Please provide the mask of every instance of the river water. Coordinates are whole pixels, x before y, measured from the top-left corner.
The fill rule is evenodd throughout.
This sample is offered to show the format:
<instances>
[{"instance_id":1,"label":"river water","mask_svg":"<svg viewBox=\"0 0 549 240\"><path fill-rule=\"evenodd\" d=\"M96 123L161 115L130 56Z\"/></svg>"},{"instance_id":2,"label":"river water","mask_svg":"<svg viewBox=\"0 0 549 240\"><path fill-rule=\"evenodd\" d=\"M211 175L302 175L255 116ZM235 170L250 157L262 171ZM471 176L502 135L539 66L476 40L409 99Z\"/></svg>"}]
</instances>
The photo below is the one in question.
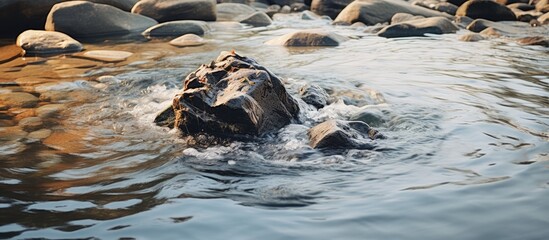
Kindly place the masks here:
<instances>
[{"instance_id":1,"label":"river water","mask_svg":"<svg viewBox=\"0 0 549 240\"><path fill-rule=\"evenodd\" d=\"M38 140L23 136L2 140L0 150L0 238L97 239L488 239L548 239L549 229L549 50L539 46L520 46L507 38L467 43L456 39L467 31L423 38L384 39L351 27L334 27L325 21L302 21L295 18L283 18L272 27L257 29L239 29L229 24L217 24L203 47L173 48L164 40L131 42L113 41L86 44L86 49L125 50L135 54L120 63L105 63L66 56L54 56L43 59L26 58L34 63L19 67L0 65L2 86L0 94L25 90L41 98L40 105L61 104L63 111L44 120L44 127L53 131L47 139ZM209 145L152 124L154 115L170 104L173 97L182 86L182 79L201 64L211 62L220 52L233 50L258 61L282 78L289 92L296 97L299 87L306 83L315 83L328 90L335 102L318 112L302 103L301 123L290 124L274 135L250 141L225 141ZM362 113L374 113L381 117L370 123L389 138L377 141L375 150L320 151L309 148L306 132L313 124L326 119L348 119ZM349 41L333 48L289 48L265 45L265 41L299 28L324 28L350 37Z\"/></svg>"}]
</instances>

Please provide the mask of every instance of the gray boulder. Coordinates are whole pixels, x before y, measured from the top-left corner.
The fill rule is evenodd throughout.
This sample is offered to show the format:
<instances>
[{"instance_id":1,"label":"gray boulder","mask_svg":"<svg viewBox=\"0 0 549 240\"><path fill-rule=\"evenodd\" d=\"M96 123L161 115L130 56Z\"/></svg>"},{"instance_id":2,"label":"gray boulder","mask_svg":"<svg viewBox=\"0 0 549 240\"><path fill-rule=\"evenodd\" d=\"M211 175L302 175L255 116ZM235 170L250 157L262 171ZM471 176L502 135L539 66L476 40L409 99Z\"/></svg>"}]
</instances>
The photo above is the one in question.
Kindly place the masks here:
<instances>
[{"instance_id":1,"label":"gray boulder","mask_svg":"<svg viewBox=\"0 0 549 240\"><path fill-rule=\"evenodd\" d=\"M414 15L418 15L426 17L430 17L441 16L450 18L450 15L436 11L413 5L407 2L399 0L356 0L343 9L334 21L340 24L351 24L357 22L362 22L368 25L376 25L374 24L389 22L395 13L408 13Z\"/></svg>"},{"instance_id":2,"label":"gray boulder","mask_svg":"<svg viewBox=\"0 0 549 240\"><path fill-rule=\"evenodd\" d=\"M433 34L441 34L454 33L459 29L451 21L446 18L442 17L432 17L430 18L411 20L395 24L385 27L376 34L381 37L390 38L406 37L419 36L423 36L428 33Z\"/></svg>"},{"instance_id":3,"label":"gray boulder","mask_svg":"<svg viewBox=\"0 0 549 240\"><path fill-rule=\"evenodd\" d=\"M65 33L76 38L85 38L102 37L114 35L123 35L142 31L156 24L156 21L147 17L129 13L108 5L91 3L86 1L72 1L57 4L53 7L48 15L46 22L45 29L49 31L56 31Z\"/></svg>"},{"instance_id":4,"label":"gray boulder","mask_svg":"<svg viewBox=\"0 0 549 240\"><path fill-rule=\"evenodd\" d=\"M142 32L142 35L146 37L160 37L179 36L187 34L193 34L201 36L208 32L209 32L209 27L207 23L203 21L191 20L182 20L176 21L165 22L151 27Z\"/></svg>"},{"instance_id":5,"label":"gray boulder","mask_svg":"<svg viewBox=\"0 0 549 240\"><path fill-rule=\"evenodd\" d=\"M255 12L241 20L240 23L247 24L256 27L260 27L267 26L272 24L272 21L270 17L264 12Z\"/></svg>"},{"instance_id":6,"label":"gray boulder","mask_svg":"<svg viewBox=\"0 0 549 240\"><path fill-rule=\"evenodd\" d=\"M314 29L312 30L302 30L292 33L287 34L269 41L265 44L272 45L278 45L298 47L307 46L338 46L344 41L349 40L345 37L331 32L327 32L323 30Z\"/></svg>"},{"instance_id":7,"label":"gray boulder","mask_svg":"<svg viewBox=\"0 0 549 240\"><path fill-rule=\"evenodd\" d=\"M222 52L215 61L201 66L195 71L189 74L185 79L183 91L175 97L172 106L159 114L155 120L157 124L164 126L173 126L188 134L204 132L215 135L232 137L236 134L261 135L276 131L296 118L299 112L298 104L287 92L279 78L264 67L260 65L253 59L241 56L234 52Z\"/></svg>"},{"instance_id":8,"label":"gray boulder","mask_svg":"<svg viewBox=\"0 0 549 240\"><path fill-rule=\"evenodd\" d=\"M456 16L467 16L473 19L484 19L494 21L515 21L516 17L514 13L507 7L490 0L469 0L460 6L456 12Z\"/></svg>"},{"instance_id":9,"label":"gray boulder","mask_svg":"<svg viewBox=\"0 0 549 240\"><path fill-rule=\"evenodd\" d=\"M372 128L366 123L359 121L328 120L315 126L308 131L309 138L311 147L316 148L348 149L373 149L374 147L372 140L378 139L384 137L378 131Z\"/></svg>"},{"instance_id":10,"label":"gray boulder","mask_svg":"<svg viewBox=\"0 0 549 240\"><path fill-rule=\"evenodd\" d=\"M355 0L312 0L311 5L311 11L317 14L322 15L326 15L333 19L336 18L339 13L348 5Z\"/></svg>"},{"instance_id":11,"label":"gray boulder","mask_svg":"<svg viewBox=\"0 0 549 240\"><path fill-rule=\"evenodd\" d=\"M191 20L214 21L216 20L216 0L141 0L132 8L131 12L150 17L159 22L165 22L179 20Z\"/></svg>"},{"instance_id":12,"label":"gray boulder","mask_svg":"<svg viewBox=\"0 0 549 240\"><path fill-rule=\"evenodd\" d=\"M23 31L31 29L43 29L48 14L53 6L58 3L65 2L71 0L0 0L0 30L0 36L16 36ZM129 12L132 7L138 0L88 0L91 2L106 4L119 8Z\"/></svg>"},{"instance_id":13,"label":"gray boulder","mask_svg":"<svg viewBox=\"0 0 549 240\"><path fill-rule=\"evenodd\" d=\"M70 37L65 34L59 32L36 30L27 30L19 35L16 42L16 45L22 48L25 52L25 54L38 55L42 55L63 53L80 52L83 48L82 44Z\"/></svg>"},{"instance_id":14,"label":"gray boulder","mask_svg":"<svg viewBox=\"0 0 549 240\"><path fill-rule=\"evenodd\" d=\"M325 107L329 102L329 96L325 90L319 86L317 85L309 84L304 85L306 86L302 86L299 90L299 94L301 98L304 102L313 106L317 108L318 109Z\"/></svg>"}]
</instances>

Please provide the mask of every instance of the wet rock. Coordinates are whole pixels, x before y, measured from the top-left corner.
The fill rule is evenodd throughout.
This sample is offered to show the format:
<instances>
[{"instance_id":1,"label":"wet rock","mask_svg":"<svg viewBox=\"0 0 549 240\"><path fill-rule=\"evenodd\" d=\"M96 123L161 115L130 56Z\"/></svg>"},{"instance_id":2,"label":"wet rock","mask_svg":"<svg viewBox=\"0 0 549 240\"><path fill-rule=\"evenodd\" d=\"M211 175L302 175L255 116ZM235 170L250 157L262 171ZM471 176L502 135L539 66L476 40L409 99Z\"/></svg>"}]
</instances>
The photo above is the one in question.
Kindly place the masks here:
<instances>
[{"instance_id":1,"label":"wet rock","mask_svg":"<svg viewBox=\"0 0 549 240\"><path fill-rule=\"evenodd\" d=\"M434 10L447 13L454 16L458 7L448 2L440 2L437 0L418 0L411 3L415 5Z\"/></svg>"},{"instance_id":2,"label":"wet rock","mask_svg":"<svg viewBox=\"0 0 549 240\"><path fill-rule=\"evenodd\" d=\"M485 37L478 33L470 33L463 35L459 37L459 39L460 41L473 42L484 40L485 40Z\"/></svg>"},{"instance_id":3,"label":"wet rock","mask_svg":"<svg viewBox=\"0 0 549 240\"><path fill-rule=\"evenodd\" d=\"M548 24L549 24L549 13L546 13L544 14L537 19L538 22L543 25Z\"/></svg>"},{"instance_id":4,"label":"wet rock","mask_svg":"<svg viewBox=\"0 0 549 240\"><path fill-rule=\"evenodd\" d=\"M270 25L272 22L271 18L264 12L255 12L241 20L240 23L247 24L256 27L261 27Z\"/></svg>"},{"instance_id":5,"label":"wet rock","mask_svg":"<svg viewBox=\"0 0 549 240\"><path fill-rule=\"evenodd\" d=\"M9 45L5 46L1 46L0 49L0 64L10 61L16 58L21 56L23 52L21 48L15 45Z\"/></svg>"},{"instance_id":6,"label":"wet rock","mask_svg":"<svg viewBox=\"0 0 549 240\"><path fill-rule=\"evenodd\" d=\"M18 124L23 130L29 132L37 130L43 127L43 122L41 118L37 117L29 117L27 118L21 119Z\"/></svg>"},{"instance_id":7,"label":"wet rock","mask_svg":"<svg viewBox=\"0 0 549 240\"><path fill-rule=\"evenodd\" d=\"M528 24L524 23L518 22L514 25L504 24L506 23L493 22L488 20L480 19L476 19L467 26L467 29L473 32L482 32L489 28L508 36L526 34L531 30L527 29L530 28ZM523 24L524 27L518 27L517 24Z\"/></svg>"},{"instance_id":8,"label":"wet rock","mask_svg":"<svg viewBox=\"0 0 549 240\"><path fill-rule=\"evenodd\" d=\"M538 0L535 6L537 11L544 13L545 13L549 12L549 0Z\"/></svg>"},{"instance_id":9,"label":"wet rock","mask_svg":"<svg viewBox=\"0 0 549 240\"><path fill-rule=\"evenodd\" d=\"M23 130L18 126L13 126L15 127L6 127L0 128L0 140L7 141L16 141L26 137L28 133Z\"/></svg>"},{"instance_id":10,"label":"wet rock","mask_svg":"<svg viewBox=\"0 0 549 240\"><path fill-rule=\"evenodd\" d=\"M62 151L66 153L81 153L87 151L86 146L83 140L87 132L82 132L72 131L70 132L56 131L51 133L48 137L43 140L43 144L51 148L56 149Z\"/></svg>"},{"instance_id":11,"label":"wet rock","mask_svg":"<svg viewBox=\"0 0 549 240\"><path fill-rule=\"evenodd\" d=\"M36 131L30 132L27 136L27 138L31 139L35 139L39 140L47 138L52 134L52 130L48 129L41 129Z\"/></svg>"},{"instance_id":12,"label":"wet rock","mask_svg":"<svg viewBox=\"0 0 549 240\"><path fill-rule=\"evenodd\" d=\"M500 37L505 34L502 33L502 32L492 27L488 27L480 32L479 34L486 38L495 38Z\"/></svg>"},{"instance_id":13,"label":"wet rock","mask_svg":"<svg viewBox=\"0 0 549 240\"><path fill-rule=\"evenodd\" d=\"M351 24L358 21L362 22L368 25L376 25L374 24L389 22L395 13L408 13L414 15L418 15L426 17L444 16L449 18L450 15L436 11L413 5L407 2L399 0L356 0L343 9L334 21L335 23Z\"/></svg>"},{"instance_id":14,"label":"wet rock","mask_svg":"<svg viewBox=\"0 0 549 240\"><path fill-rule=\"evenodd\" d=\"M455 17L454 21L458 26L462 28L466 28L470 23L474 21L474 20L466 16L457 16L459 17Z\"/></svg>"},{"instance_id":15,"label":"wet rock","mask_svg":"<svg viewBox=\"0 0 549 240\"><path fill-rule=\"evenodd\" d=\"M27 30L19 35L16 42L17 46L21 47L25 52L25 54L38 55L42 55L63 53L80 52L83 48L82 44L67 35L63 33L50 31L32 30Z\"/></svg>"},{"instance_id":16,"label":"wet rock","mask_svg":"<svg viewBox=\"0 0 549 240\"><path fill-rule=\"evenodd\" d=\"M525 3L515 3L507 5L508 8L513 9L518 9L524 11L536 10L535 9L535 7L536 6ZM506 5L505 3L504 5Z\"/></svg>"},{"instance_id":17,"label":"wet rock","mask_svg":"<svg viewBox=\"0 0 549 240\"><path fill-rule=\"evenodd\" d=\"M451 21L446 18L442 17L430 17L432 18L419 19L407 21L391 25L386 27L379 31L377 35L382 37L389 38L407 37L416 36L423 36L426 34L441 34L454 33L459 29Z\"/></svg>"},{"instance_id":18,"label":"wet rock","mask_svg":"<svg viewBox=\"0 0 549 240\"><path fill-rule=\"evenodd\" d=\"M134 53L124 51L110 50L90 50L92 51L87 51L81 54L75 55L75 56L83 58L88 59L106 62L117 62L124 61Z\"/></svg>"},{"instance_id":19,"label":"wet rock","mask_svg":"<svg viewBox=\"0 0 549 240\"><path fill-rule=\"evenodd\" d=\"M256 12L257 11L253 8L245 4L235 3L221 3L216 5L217 11L217 21L239 21L243 18L252 14Z\"/></svg>"},{"instance_id":20,"label":"wet rock","mask_svg":"<svg viewBox=\"0 0 549 240\"><path fill-rule=\"evenodd\" d=\"M535 11L524 11L516 9L513 9L513 11L516 17L516 20L523 22L528 22L528 23L532 21L537 21L537 18L541 16L542 14L542 13Z\"/></svg>"},{"instance_id":21,"label":"wet rock","mask_svg":"<svg viewBox=\"0 0 549 240\"><path fill-rule=\"evenodd\" d=\"M304 102L313 106L317 108L318 109L325 107L329 102L329 96L326 91L322 88L320 86L311 84L307 84L299 89L299 94L301 98Z\"/></svg>"},{"instance_id":22,"label":"wet rock","mask_svg":"<svg viewBox=\"0 0 549 240\"><path fill-rule=\"evenodd\" d=\"M153 18L159 22L163 22L179 20L191 20L214 21L216 20L216 0L141 0L132 8L132 12Z\"/></svg>"},{"instance_id":23,"label":"wet rock","mask_svg":"<svg viewBox=\"0 0 549 240\"><path fill-rule=\"evenodd\" d=\"M507 7L490 0L469 0L458 8L455 16L467 16L473 19L484 19L494 21L515 21L516 17L514 13Z\"/></svg>"},{"instance_id":24,"label":"wet rock","mask_svg":"<svg viewBox=\"0 0 549 240\"><path fill-rule=\"evenodd\" d=\"M209 28L206 22L202 21L192 20L181 20L179 21L175 21L165 22L151 27L145 30L142 34L146 37L160 37L177 36L181 36L187 34L193 34L201 36L208 32L209 32Z\"/></svg>"},{"instance_id":25,"label":"wet rock","mask_svg":"<svg viewBox=\"0 0 549 240\"><path fill-rule=\"evenodd\" d=\"M127 12L130 12L133 7L139 0L85 0L87 1L100 4L104 4L112 6L120 9Z\"/></svg>"},{"instance_id":26,"label":"wet rock","mask_svg":"<svg viewBox=\"0 0 549 240\"><path fill-rule=\"evenodd\" d=\"M395 24L412 20L422 19L426 18L422 16L415 16L411 14L407 13L398 13L394 15L393 16L390 21L391 24Z\"/></svg>"},{"instance_id":27,"label":"wet rock","mask_svg":"<svg viewBox=\"0 0 549 240\"><path fill-rule=\"evenodd\" d=\"M366 123L370 126L380 126L385 123L385 119L383 117L383 113L380 111L376 109L366 109L368 110L361 111L357 113L352 115L349 119L349 120L354 121L361 121Z\"/></svg>"},{"instance_id":28,"label":"wet rock","mask_svg":"<svg viewBox=\"0 0 549 240\"><path fill-rule=\"evenodd\" d=\"M523 45L536 45L540 46L549 47L549 37L546 37L538 36L536 37L527 37L519 39L518 42L519 43Z\"/></svg>"},{"instance_id":29,"label":"wet rock","mask_svg":"<svg viewBox=\"0 0 549 240\"><path fill-rule=\"evenodd\" d=\"M123 35L142 31L158 23L154 20L147 17L129 13L108 5L91 3L84 1L72 1L56 4L51 10L46 21L45 29L49 31L55 31L62 32L76 38L85 38L102 37L114 35Z\"/></svg>"},{"instance_id":30,"label":"wet rock","mask_svg":"<svg viewBox=\"0 0 549 240\"><path fill-rule=\"evenodd\" d=\"M63 104L49 104L41 106L35 110L37 116L44 119L55 117L59 115L65 108L65 105Z\"/></svg>"},{"instance_id":31,"label":"wet rock","mask_svg":"<svg viewBox=\"0 0 549 240\"><path fill-rule=\"evenodd\" d=\"M339 46L340 44L348 39L345 37L335 33L327 32L323 30L314 29L312 30L302 30L292 33L287 34L269 41L265 43L271 45L296 46Z\"/></svg>"},{"instance_id":32,"label":"wet rock","mask_svg":"<svg viewBox=\"0 0 549 240\"><path fill-rule=\"evenodd\" d=\"M272 18L274 15L275 14L279 12L281 8L281 6L279 5L270 5L265 11L265 12L268 16Z\"/></svg>"},{"instance_id":33,"label":"wet rock","mask_svg":"<svg viewBox=\"0 0 549 240\"><path fill-rule=\"evenodd\" d=\"M31 94L23 92L13 92L11 93L6 93L0 94L0 100L3 104L8 106L12 108L14 107L21 108L30 108L35 107L38 103L38 98Z\"/></svg>"},{"instance_id":34,"label":"wet rock","mask_svg":"<svg viewBox=\"0 0 549 240\"><path fill-rule=\"evenodd\" d=\"M313 0L311 3L311 11L317 14L322 15L326 15L333 19L335 19L340 12L348 5L355 0Z\"/></svg>"},{"instance_id":35,"label":"wet rock","mask_svg":"<svg viewBox=\"0 0 549 240\"><path fill-rule=\"evenodd\" d=\"M291 13L292 10L290 6L286 5L285 5L280 9L279 13L286 14L287 14Z\"/></svg>"},{"instance_id":36,"label":"wet rock","mask_svg":"<svg viewBox=\"0 0 549 240\"><path fill-rule=\"evenodd\" d=\"M181 47L199 46L204 44L207 42L202 38L194 34L186 34L182 36L172 40L171 42L170 40L170 44L174 46Z\"/></svg>"},{"instance_id":37,"label":"wet rock","mask_svg":"<svg viewBox=\"0 0 549 240\"><path fill-rule=\"evenodd\" d=\"M13 116L13 120L18 121L22 120L22 119L30 117L35 117L36 115L35 109L29 108L25 108L21 109L11 109L10 112L14 114L16 114L14 118Z\"/></svg>"},{"instance_id":38,"label":"wet rock","mask_svg":"<svg viewBox=\"0 0 549 240\"><path fill-rule=\"evenodd\" d=\"M222 52L215 61L201 66L185 78L183 91L175 97L172 108L165 111L156 118L154 122L166 124L166 119L173 114L175 120L173 125L185 133L193 133L206 132L214 135L227 136L234 136L234 134L243 134L260 135L275 131L291 122L297 115L299 111L297 103L286 91L280 79L264 67L260 65L253 59L241 56L234 52Z\"/></svg>"},{"instance_id":39,"label":"wet rock","mask_svg":"<svg viewBox=\"0 0 549 240\"><path fill-rule=\"evenodd\" d=\"M372 140L382 138L382 135L376 130L372 128L367 124L363 122L357 121L328 120L313 127L308 132L311 147L315 148L354 149L373 149Z\"/></svg>"},{"instance_id":40,"label":"wet rock","mask_svg":"<svg viewBox=\"0 0 549 240\"><path fill-rule=\"evenodd\" d=\"M321 19L321 16L320 16L313 12L308 10L301 12L301 19L304 20L314 20Z\"/></svg>"}]
</instances>

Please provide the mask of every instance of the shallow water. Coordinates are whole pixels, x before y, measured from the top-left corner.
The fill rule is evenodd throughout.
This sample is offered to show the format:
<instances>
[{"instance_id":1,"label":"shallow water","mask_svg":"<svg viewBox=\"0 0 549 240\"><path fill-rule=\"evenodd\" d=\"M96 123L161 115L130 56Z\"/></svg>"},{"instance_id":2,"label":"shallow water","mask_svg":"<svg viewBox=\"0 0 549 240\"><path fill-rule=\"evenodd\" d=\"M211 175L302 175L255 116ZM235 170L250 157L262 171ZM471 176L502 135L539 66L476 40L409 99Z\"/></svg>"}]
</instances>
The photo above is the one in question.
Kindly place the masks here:
<instances>
[{"instance_id":1,"label":"shallow water","mask_svg":"<svg viewBox=\"0 0 549 240\"><path fill-rule=\"evenodd\" d=\"M506 39L470 43L458 41L458 34L389 40L348 27L333 27L324 21L301 21L296 18L283 18L267 29L236 29L220 27L206 37L209 41L204 47L174 48L162 40L133 43L109 42L86 44L87 50L106 49L131 51L133 56L120 63L104 63L67 56L53 56L22 67L6 64L1 65L1 94L24 90L40 97L40 104L63 104L65 111L44 120L44 127L53 131L47 139L39 140L24 136L1 141L0 151L0 238L49 238L224 239L546 239L549 235L549 54L548 48L520 46ZM213 145L189 144L197 140L151 124L155 114L170 104L184 77L201 64L211 62L221 51L232 50L255 59L281 77L293 96L304 83L315 83L327 89L336 101L318 112L302 103L301 122L289 125L276 134L252 141L224 141ZM389 138L377 141L375 150L320 151L309 148L306 132L313 124L329 118L347 119L361 112L374 112L382 115L382 121L371 124ZM297 28L327 28L350 37L349 41L336 48L292 48L264 45L265 41ZM6 125L13 114L1 112Z\"/></svg>"}]
</instances>

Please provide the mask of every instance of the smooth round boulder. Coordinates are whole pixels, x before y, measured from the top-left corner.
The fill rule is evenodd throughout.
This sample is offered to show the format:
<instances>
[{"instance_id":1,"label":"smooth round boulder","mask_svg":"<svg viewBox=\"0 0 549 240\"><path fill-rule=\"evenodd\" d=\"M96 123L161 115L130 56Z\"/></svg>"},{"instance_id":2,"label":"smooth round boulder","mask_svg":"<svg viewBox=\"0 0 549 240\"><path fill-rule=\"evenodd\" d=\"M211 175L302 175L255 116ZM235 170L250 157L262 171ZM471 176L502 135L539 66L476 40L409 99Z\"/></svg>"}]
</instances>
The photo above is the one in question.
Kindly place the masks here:
<instances>
[{"instance_id":1,"label":"smooth round boulder","mask_svg":"<svg viewBox=\"0 0 549 240\"><path fill-rule=\"evenodd\" d=\"M19 127L25 131L29 132L37 130L43 127L43 122L41 118L37 117L26 117L28 118L21 119L18 124Z\"/></svg>"},{"instance_id":2,"label":"smooth round boulder","mask_svg":"<svg viewBox=\"0 0 549 240\"><path fill-rule=\"evenodd\" d=\"M40 140L45 139L51 135L52 134L52 130L48 129L41 129L39 130L38 130L31 132L27 135L27 138L31 139L35 139Z\"/></svg>"},{"instance_id":3,"label":"smooth round boulder","mask_svg":"<svg viewBox=\"0 0 549 240\"><path fill-rule=\"evenodd\" d=\"M140 32L158 23L154 20L147 17L129 13L108 5L91 3L86 1L72 1L57 4L52 8L47 18L45 29L49 31L56 31L65 33L76 38L87 38L102 37L116 35L124 35L136 32Z\"/></svg>"},{"instance_id":4,"label":"smooth round boulder","mask_svg":"<svg viewBox=\"0 0 549 240\"><path fill-rule=\"evenodd\" d=\"M37 116L41 118L50 118L54 117L58 115L66 108L64 104L48 104L38 107L35 111Z\"/></svg>"},{"instance_id":5,"label":"smooth round boulder","mask_svg":"<svg viewBox=\"0 0 549 240\"><path fill-rule=\"evenodd\" d=\"M311 5L311 11L317 14L322 15L326 15L333 19L336 18L339 13L348 5L355 0L312 0Z\"/></svg>"},{"instance_id":6,"label":"smooth round boulder","mask_svg":"<svg viewBox=\"0 0 549 240\"><path fill-rule=\"evenodd\" d=\"M204 44L207 42L202 38L194 34L186 34L173 40L169 42L172 46L182 47L199 46Z\"/></svg>"},{"instance_id":7,"label":"smooth round boulder","mask_svg":"<svg viewBox=\"0 0 549 240\"><path fill-rule=\"evenodd\" d=\"M50 31L34 30L27 30L19 35L16 41L16 45L22 48L25 52L25 54L40 55L77 52L81 51L83 48L82 44L69 36L63 33Z\"/></svg>"},{"instance_id":8,"label":"smooth round boulder","mask_svg":"<svg viewBox=\"0 0 549 240\"><path fill-rule=\"evenodd\" d=\"M267 26L272 24L272 21L270 17L264 12L255 12L241 20L240 23L246 24L250 25L254 27L260 27Z\"/></svg>"},{"instance_id":9,"label":"smooth round boulder","mask_svg":"<svg viewBox=\"0 0 549 240\"><path fill-rule=\"evenodd\" d=\"M0 102L5 105L10 107L11 108L30 108L35 107L38 103L39 99L33 95L29 93L23 92L13 92L9 93L4 93L0 94Z\"/></svg>"},{"instance_id":10,"label":"smooth round boulder","mask_svg":"<svg viewBox=\"0 0 549 240\"><path fill-rule=\"evenodd\" d=\"M328 32L321 30L314 29L312 30L302 30L284 35L266 42L266 44L271 45L279 45L293 47L316 46L338 46L345 41L349 39L336 33Z\"/></svg>"},{"instance_id":11,"label":"smooth round boulder","mask_svg":"<svg viewBox=\"0 0 549 240\"><path fill-rule=\"evenodd\" d=\"M343 9L334 21L336 24L351 24L357 22L362 22L368 25L372 25L389 22L395 13L408 13L414 15L418 15L426 17L430 17L441 16L450 18L450 15L444 13L414 5L404 1L398 0L356 0Z\"/></svg>"},{"instance_id":12,"label":"smooth round boulder","mask_svg":"<svg viewBox=\"0 0 549 240\"><path fill-rule=\"evenodd\" d=\"M411 20L395 24L385 27L379 31L377 35L382 37L389 38L408 37L419 36L423 36L426 34L441 34L454 33L459 29L451 21L446 18L442 17L432 17L430 18Z\"/></svg>"},{"instance_id":13,"label":"smooth round boulder","mask_svg":"<svg viewBox=\"0 0 549 240\"><path fill-rule=\"evenodd\" d=\"M145 30L142 35L149 38L154 37L160 37L179 36L187 34L193 34L202 36L209 31L209 27L207 23L203 21L191 20L182 20L176 21L165 22L151 27Z\"/></svg>"},{"instance_id":14,"label":"smooth round boulder","mask_svg":"<svg viewBox=\"0 0 549 240\"><path fill-rule=\"evenodd\" d=\"M512 10L505 6L490 0L469 0L463 4L458 8L456 12L456 16L465 16L469 17L473 19L484 19L492 21L515 21L516 17Z\"/></svg>"},{"instance_id":15,"label":"smooth round boulder","mask_svg":"<svg viewBox=\"0 0 549 240\"><path fill-rule=\"evenodd\" d=\"M216 21L216 0L141 0L132 8L131 12L134 13L150 17L160 22L165 22L179 20L193 20L212 21Z\"/></svg>"}]
</instances>

